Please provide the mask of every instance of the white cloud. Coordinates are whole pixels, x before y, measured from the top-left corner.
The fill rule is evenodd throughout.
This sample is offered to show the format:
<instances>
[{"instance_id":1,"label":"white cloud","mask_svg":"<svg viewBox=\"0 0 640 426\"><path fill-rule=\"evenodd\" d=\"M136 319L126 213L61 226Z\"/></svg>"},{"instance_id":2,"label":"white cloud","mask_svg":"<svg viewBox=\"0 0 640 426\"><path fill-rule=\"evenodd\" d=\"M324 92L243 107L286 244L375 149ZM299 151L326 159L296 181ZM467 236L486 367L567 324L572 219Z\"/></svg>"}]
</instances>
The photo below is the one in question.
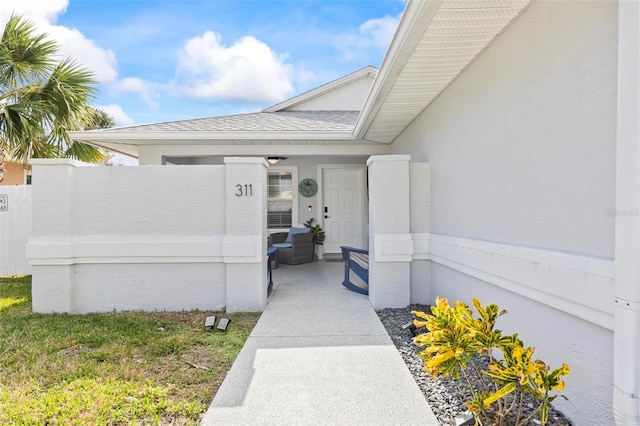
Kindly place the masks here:
<instances>
[{"instance_id":1,"label":"white cloud","mask_svg":"<svg viewBox=\"0 0 640 426\"><path fill-rule=\"evenodd\" d=\"M134 124L134 120L126 114L123 110L120 105L112 104L108 105L100 105L95 107L105 112L114 119L116 126L129 126Z\"/></svg>"},{"instance_id":2,"label":"white cloud","mask_svg":"<svg viewBox=\"0 0 640 426\"><path fill-rule=\"evenodd\" d=\"M360 25L357 32L339 34L334 40L334 45L343 52L343 56L346 60L350 60L359 56L368 49L374 48L377 49L387 49L397 28L399 21L401 15L393 17L387 15L381 18L371 19L366 21Z\"/></svg>"},{"instance_id":3,"label":"white cloud","mask_svg":"<svg viewBox=\"0 0 640 426\"><path fill-rule=\"evenodd\" d=\"M61 26L50 25L45 31L60 44L60 52L63 57L70 57L76 60L80 64L93 72L96 80L102 83L110 83L116 81L118 77L117 62L116 55L112 50L99 47L93 40L87 38L77 30Z\"/></svg>"},{"instance_id":4,"label":"white cloud","mask_svg":"<svg viewBox=\"0 0 640 426\"><path fill-rule=\"evenodd\" d=\"M155 100L158 96L153 83L136 77L128 77L114 83L113 87L116 91L126 93L137 93L142 101L146 103L150 108L155 109L158 105Z\"/></svg>"},{"instance_id":5,"label":"white cloud","mask_svg":"<svg viewBox=\"0 0 640 426\"><path fill-rule=\"evenodd\" d=\"M99 82L108 83L116 80L118 75L116 58L113 51L99 47L94 41L87 38L78 30L54 24L59 15L64 13L68 5L68 0L9 0L8 2L4 1L0 4L0 23L3 27L13 12L22 15L34 23L37 32L46 33L59 44L60 48L59 52L62 57L71 57L84 67L92 71Z\"/></svg>"},{"instance_id":6,"label":"white cloud","mask_svg":"<svg viewBox=\"0 0 640 426\"><path fill-rule=\"evenodd\" d=\"M277 102L292 94L293 90L292 79L295 67L285 62L286 57L276 53L265 43L251 36L242 37L229 47L224 46L220 35L208 30L200 37L194 37L187 42L178 55L178 65L174 86L178 94L197 99L222 99L236 101L263 102Z\"/></svg>"},{"instance_id":7,"label":"white cloud","mask_svg":"<svg viewBox=\"0 0 640 426\"><path fill-rule=\"evenodd\" d=\"M365 22L359 27L359 32L364 38L369 40L372 45L387 48L395 32L399 22L399 17L394 18L387 15L384 18L372 19Z\"/></svg>"},{"instance_id":8,"label":"white cloud","mask_svg":"<svg viewBox=\"0 0 640 426\"><path fill-rule=\"evenodd\" d=\"M137 93L143 101L152 107L156 106L153 99L156 95L151 84L141 84L142 80L133 77L123 78L119 76L117 59L115 53L109 49L102 48L75 28L56 25L58 16L66 12L69 0L0 0L0 29L4 27L12 13L20 14L34 23L37 32L46 33L60 45L60 57L70 57L75 60L83 67L93 72L96 80L106 86L115 88L117 92L128 92ZM136 79L140 82L131 82Z\"/></svg>"},{"instance_id":9,"label":"white cloud","mask_svg":"<svg viewBox=\"0 0 640 426\"><path fill-rule=\"evenodd\" d=\"M56 23L58 16L66 11L69 1L67 0L3 0L0 6L0 24L4 25L12 13L28 16L31 20L39 22Z\"/></svg>"},{"instance_id":10,"label":"white cloud","mask_svg":"<svg viewBox=\"0 0 640 426\"><path fill-rule=\"evenodd\" d=\"M319 82L332 80L334 78L323 78L322 73L320 75L316 72L309 70L301 65L295 66L295 71L293 79L297 86L308 86L311 84L316 84Z\"/></svg>"}]
</instances>

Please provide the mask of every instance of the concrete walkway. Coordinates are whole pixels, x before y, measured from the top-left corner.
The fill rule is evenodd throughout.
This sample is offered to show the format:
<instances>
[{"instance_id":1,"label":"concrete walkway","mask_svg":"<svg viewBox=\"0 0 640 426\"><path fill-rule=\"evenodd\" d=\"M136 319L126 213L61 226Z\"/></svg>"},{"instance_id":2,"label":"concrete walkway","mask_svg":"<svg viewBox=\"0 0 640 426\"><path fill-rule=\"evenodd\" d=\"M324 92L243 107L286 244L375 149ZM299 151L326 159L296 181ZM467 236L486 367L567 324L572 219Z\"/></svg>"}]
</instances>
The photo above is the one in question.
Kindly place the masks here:
<instances>
[{"instance_id":1,"label":"concrete walkway","mask_svg":"<svg viewBox=\"0 0 640 426\"><path fill-rule=\"evenodd\" d=\"M435 417L366 297L342 288L343 263L317 261L310 264L293 266L283 265L274 271L274 290L265 310L215 397L202 422L208 425L439 425Z\"/></svg>"}]
</instances>

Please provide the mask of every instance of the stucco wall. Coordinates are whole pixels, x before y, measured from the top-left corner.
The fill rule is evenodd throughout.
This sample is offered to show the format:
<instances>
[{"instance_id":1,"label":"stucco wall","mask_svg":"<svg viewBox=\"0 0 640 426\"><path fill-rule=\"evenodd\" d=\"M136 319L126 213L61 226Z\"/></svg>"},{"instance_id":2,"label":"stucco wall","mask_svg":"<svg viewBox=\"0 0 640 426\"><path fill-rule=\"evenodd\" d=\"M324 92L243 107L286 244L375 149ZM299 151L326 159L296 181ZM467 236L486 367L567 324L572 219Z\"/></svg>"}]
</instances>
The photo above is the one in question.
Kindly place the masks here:
<instances>
[{"instance_id":1,"label":"stucco wall","mask_svg":"<svg viewBox=\"0 0 640 426\"><path fill-rule=\"evenodd\" d=\"M215 235L224 234L224 202L225 194L224 179L225 167L183 166L166 167L162 166L144 166L142 167L85 167L77 169L77 190L79 194L91 194L91 202L78 203L76 229L78 235L128 235L133 234L194 235Z\"/></svg>"},{"instance_id":2,"label":"stucco wall","mask_svg":"<svg viewBox=\"0 0 640 426\"><path fill-rule=\"evenodd\" d=\"M347 110L358 111L362 109L364 102L373 82L373 77L364 77L355 81L300 104L289 108L292 110Z\"/></svg>"},{"instance_id":3,"label":"stucco wall","mask_svg":"<svg viewBox=\"0 0 640 426\"><path fill-rule=\"evenodd\" d=\"M614 237L614 219L606 214L614 208L615 171L616 67L617 6L615 2L558 2L536 1L511 26L436 99L391 146L396 153L411 153L413 161L431 161L432 179L431 232L511 243L609 258L613 258Z\"/></svg>"},{"instance_id":4,"label":"stucco wall","mask_svg":"<svg viewBox=\"0 0 640 426\"><path fill-rule=\"evenodd\" d=\"M261 158L225 158L224 166L184 166L92 167L70 160L34 160L33 211L33 233L27 245L27 255L33 267L33 311L38 312L67 312L80 313L117 310L201 310L262 311L266 302L266 218L266 161Z\"/></svg>"},{"instance_id":5,"label":"stucco wall","mask_svg":"<svg viewBox=\"0 0 640 426\"><path fill-rule=\"evenodd\" d=\"M612 413L613 351L613 336L610 331L600 327L587 325L582 320L508 291L506 291L433 262L431 268L432 280L431 291L433 295L447 296L451 300L463 300L471 306L471 297L479 297L483 303L495 303L508 310L507 314L498 320L497 327L505 333L517 333L527 346L535 346L535 358L539 358L553 368L559 367L564 363L570 364L571 372L565 379L566 387L564 393L570 401L559 398L553 403L577 425L613 425Z\"/></svg>"},{"instance_id":6,"label":"stucco wall","mask_svg":"<svg viewBox=\"0 0 640 426\"><path fill-rule=\"evenodd\" d=\"M613 277L615 181L617 22L617 2L564 2L536 1L477 58L392 144L393 152L412 154L412 161L429 161L431 170L431 298L442 296L469 301L474 295L486 303L497 302L510 311L501 328L521 333L527 344L537 347L538 356L554 365L567 361L573 368L565 390L570 401L557 400L557 405L578 424L612 424L611 401L612 377Z\"/></svg>"},{"instance_id":7,"label":"stucco wall","mask_svg":"<svg viewBox=\"0 0 640 426\"><path fill-rule=\"evenodd\" d=\"M169 311L180 311L185 309L216 310L222 309L226 306L225 279L225 265L221 263L163 263L150 265L142 263L140 264L83 264L75 266L75 282L81 284L76 286L73 302L85 312L94 312L118 310Z\"/></svg>"}]
</instances>

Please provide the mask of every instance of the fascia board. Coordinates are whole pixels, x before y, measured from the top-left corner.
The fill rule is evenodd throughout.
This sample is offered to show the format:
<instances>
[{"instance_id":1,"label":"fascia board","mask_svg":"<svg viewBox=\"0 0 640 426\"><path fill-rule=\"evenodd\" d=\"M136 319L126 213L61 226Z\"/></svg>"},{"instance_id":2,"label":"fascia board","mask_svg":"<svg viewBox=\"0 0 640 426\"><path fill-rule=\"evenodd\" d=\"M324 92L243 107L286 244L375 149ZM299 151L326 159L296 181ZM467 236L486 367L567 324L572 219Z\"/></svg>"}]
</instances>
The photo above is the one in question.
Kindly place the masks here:
<instances>
[{"instance_id":1,"label":"fascia board","mask_svg":"<svg viewBox=\"0 0 640 426\"><path fill-rule=\"evenodd\" d=\"M168 157L229 156L271 156L275 155L290 156L365 156L390 154L390 146L386 144L346 144L314 145L288 144L238 145L227 144L223 145L157 145L151 149Z\"/></svg>"},{"instance_id":2,"label":"fascia board","mask_svg":"<svg viewBox=\"0 0 640 426\"><path fill-rule=\"evenodd\" d=\"M98 143L102 141L106 142L119 143L123 141L130 143L144 144L148 141L196 141L219 140L354 140L353 133L349 131L339 132L297 132L275 131L271 132L219 131L156 131L146 132L138 131L132 132L122 131L110 132L103 131L99 132L68 132L69 136L74 140L87 143L94 142Z\"/></svg>"},{"instance_id":3,"label":"fascia board","mask_svg":"<svg viewBox=\"0 0 640 426\"><path fill-rule=\"evenodd\" d=\"M148 144L152 146L157 146L164 156L176 157L221 156L270 156L274 155L291 156L316 156L320 155L345 156L365 156L390 154L390 146L386 144L338 144L329 145L287 144L236 145L232 144L216 145L206 145L202 144L196 145L182 145ZM134 158L138 158L138 146L132 145L117 145L105 143L92 145L121 153Z\"/></svg>"},{"instance_id":4,"label":"fascia board","mask_svg":"<svg viewBox=\"0 0 640 426\"><path fill-rule=\"evenodd\" d=\"M390 46L386 54L355 126L354 134L357 139L363 138L382 105L386 97L391 90L406 63L423 36L426 29L440 8L443 0L431 1L409 0Z\"/></svg>"},{"instance_id":5,"label":"fascia board","mask_svg":"<svg viewBox=\"0 0 640 426\"><path fill-rule=\"evenodd\" d=\"M305 102L341 87L367 76L375 77L377 70L374 66L368 66L345 76L327 83L316 88L284 101L270 107L261 112L275 112L282 111Z\"/></svg>"}]
</instances>

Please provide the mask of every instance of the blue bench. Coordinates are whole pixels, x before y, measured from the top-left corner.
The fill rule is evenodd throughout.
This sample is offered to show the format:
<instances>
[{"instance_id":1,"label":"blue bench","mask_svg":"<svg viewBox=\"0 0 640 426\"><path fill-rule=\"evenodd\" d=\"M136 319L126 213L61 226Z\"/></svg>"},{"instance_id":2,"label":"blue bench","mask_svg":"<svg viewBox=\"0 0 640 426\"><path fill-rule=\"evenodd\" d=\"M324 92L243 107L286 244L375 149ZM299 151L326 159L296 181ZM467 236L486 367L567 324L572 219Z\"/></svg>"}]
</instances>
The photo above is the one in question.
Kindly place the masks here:
<instances>
[{"instance_id":1,"label":"blue bench","mask_svg":"<svg viewBox=\"0 0 640 426\"><path fill-rule=\"evenodd\" d=\"M368 295L369 258L368 250L355 248L341 245L342 255L345 265L344 280L341 284L350 290L364 295ZM352 282L350 272L352 272L362 280L365 286L356 284Z\"/></svg>"}]
</instances>

